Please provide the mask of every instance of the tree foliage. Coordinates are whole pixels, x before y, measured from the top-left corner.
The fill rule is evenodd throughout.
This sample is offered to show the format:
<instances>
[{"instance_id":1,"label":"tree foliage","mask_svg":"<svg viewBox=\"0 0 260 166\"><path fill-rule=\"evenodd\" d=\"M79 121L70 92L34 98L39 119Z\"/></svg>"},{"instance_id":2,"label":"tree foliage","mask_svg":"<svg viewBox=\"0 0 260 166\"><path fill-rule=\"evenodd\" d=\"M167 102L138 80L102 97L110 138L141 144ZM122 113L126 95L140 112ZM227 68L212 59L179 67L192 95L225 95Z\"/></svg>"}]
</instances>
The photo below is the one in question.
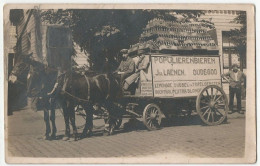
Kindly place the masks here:
<instances>
[{"instance_id":1,"label":"tree foliage","mask_svg":"<svg viewBox=\"0 0 260 166\"><path fill-rule=\"evenodd\" d=\"M231 30L231 37L235 44L239 46L244 45L246 45L246 30L247 32L246 23L246 12L242 11L240 11L239 10L238 15L233 21L235 23L240 24L243 26L239 29L237 29Z\"/></svg>"},{"instance_id":2,"label":"tree foliage","mask_svg":"<svg viewBox=\"0 0 260 166\"><path fill-rule=\"evenodd\" d=\"M232 41L236 46L237 50L240 55L241 59L240 61L246 62L246 55L247 37L247 25L246 12L244 11L238 11L238 15L234 19L232 22L242 25L240 29L234 29L230 31L230 36Z\"/></svg>"},{"instance_id":3,"label":"tree foliage","mask_svg":"<svg viewBox=\"0 0 260 166\"><path fill-rule=\"evenodd\" d=\"M80 9L74 10L76 9L61 10L44 10L41 14L43 21L47 22L51 24L64 24L65 26L69 26L72 32L74 42L75 42L79 45L81 49L89 53L89 57L93 68L96 70L102 70L102 65L103 67L106 58L110 64L114 64L116 66L115 58L120 50L123 48L129 48L129 44L130 45L137 43L142 32L144 27L147 25L148 21L154 18L161 18L167 20L177 21L182 22L189 22L191 18L192 20L205 13L202 11L166 10L135 10L107 9L102 10L94 9L87 9L82 10ZM175 16L177 15L182 17L180 18Z\"/></svg>"}]
</instances>

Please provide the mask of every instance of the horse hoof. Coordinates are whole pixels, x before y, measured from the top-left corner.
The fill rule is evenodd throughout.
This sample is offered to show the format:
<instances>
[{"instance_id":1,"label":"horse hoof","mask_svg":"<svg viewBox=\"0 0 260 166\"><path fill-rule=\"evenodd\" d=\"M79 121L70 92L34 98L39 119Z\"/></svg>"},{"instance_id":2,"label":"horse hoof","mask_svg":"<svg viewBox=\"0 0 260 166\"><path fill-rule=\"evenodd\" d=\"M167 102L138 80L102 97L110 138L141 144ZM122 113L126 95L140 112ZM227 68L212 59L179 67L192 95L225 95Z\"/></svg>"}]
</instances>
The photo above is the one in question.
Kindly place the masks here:
<instances>
[{"instance_id":1,"label":"horse hoof","mask_svg":"<svg viewBox=\"0 0 260 166\"><path fill-rule=\"evenodd\" d=\"M83 139L87 137L88 136L84 133L82 133L79 138L79 139Z\"/></svg>"},{"instance_id":2,"label":"horse hoof","mask_svg":"<svg viewBox=\"0 0 260 166\"><path fill-rule=\"evenodd\" d=\"M69 139L69 137L65 136L65 138L64 136L62 140L64 141L68 141Z\"/></svg>"},{"instance_id":3,"label":"horse hoof","mask_svg":"<svg viewBox=\"0 0 260 166\"><path fill-rule=\"evenodd\" d=\"M80 139L78 137L74 137L74 141L78 141Z\"/></svg>"},{"instance_id":4,"label":"horse hoof","mask_svg":"<svg viewBox=\"0 0 260 166\"><path fill-rule=\"evenodd\" d=\"M109 135L113 135L114 134L115 126L112 126L109 131Z\"/></svg>"},{"instance_id":5,"label":"horse hoof","mask_svg":"<svg viewBox=\"0 0 260 166\"><path fill-rule=\"evenodd\" d=\"M50 136L48 135L44 135L43 138L43 140L50 140Z\"/></svg>"},{"instance_id":6,"label":"horse hoof","mask_svg":"<svg viewBox=\"0 0 260 166\"><path fill-rule=\"evenodd\" d=\"M92 131L90 131L86 134L87 136L88 137L94 136L93 135Z\"/></svg>"},{"instance_id":7,"label":"horse hoof","mask_svg":"<svg viewBox=\"0 0 260 166\"><path fill-rule=\"evenodd\" d=\"M52 139L50 140L56 140L56 134L52 134L50 138Z\"/></svg>"},{"instance_id":8,"label":"horse hoof","mask_svg":"<svg viewBox=\"0 0 260 166\"><path fill-rule=\"evenodd\" d=\"M109 136L109 133L105 131L103 132L103 136Z\"/></svg>"},{"instance_id":9,"label":"horse hoof","mask_svg":"<svg viewBox=\"0 0 260 166\"><path fill-rule=\"evenodd\" d=\"M114 133L115 132L111 131L110 130L109 135L114 135Z\"/></svg>"}]
</instances>

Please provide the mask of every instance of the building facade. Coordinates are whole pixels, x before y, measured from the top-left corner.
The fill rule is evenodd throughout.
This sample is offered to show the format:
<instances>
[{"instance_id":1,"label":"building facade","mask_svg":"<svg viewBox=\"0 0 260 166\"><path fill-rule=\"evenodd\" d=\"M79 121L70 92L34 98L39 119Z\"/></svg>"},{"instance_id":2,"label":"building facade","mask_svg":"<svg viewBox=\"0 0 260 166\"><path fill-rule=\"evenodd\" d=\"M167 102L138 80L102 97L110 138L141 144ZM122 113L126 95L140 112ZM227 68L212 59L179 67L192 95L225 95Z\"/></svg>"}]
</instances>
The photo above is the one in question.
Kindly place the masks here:
<instances>
[{"instance_id":1,"label":"building facade","mask_svg":"<svg viewBox=\"0 0 260 166\"><path fill-rule=\"evenodd\" d=\"M35 9L24 10L22 9L11 9L9 16L10 16L5 28L6 32L5 33L5 49L6 59L8 62L8 76L16 64L23 60L20 58L24 55L32 54L32 57L34 60L53 68L57 68L60 67L64 69L69 69L71 66L71 59L73 46L71 32L69 28L62 25L49 25L42 21L40 15L41 10ZM26 88L27 76L29 70L33 70L33 68L29 67L27 72L25 71L18 76L20 83L22 82L23 84L9 84L8 93L10 99L7 103L11 106L15 105L21 102L25 104L27 100L26 93L27 86Z\"/></svg>"},{"instance_id":2,"label":"building facade","mask_svg":"<svg viewBox=\"0 0 260 166\"><path fill-rule=\"evenodd\" d=\"M242 69L245 74L246 72L246 58L242 58L239 54L237 50L235 45L230 38L230 31L236 29L240 29L243 25L235 23L234 20L238 15L240 11L226 10L208 10L210 11L206 11L205 15L203 15L199 18L210 21L215 24L214 25L216 29L217 38L219 50L219 54L221 58L221 64L222 72L224 73L228 72L233 64L238 64L241 71ZM223 81L223 87L226 93L229 94L229 85L224 79ZM243 89L242 97L245 98L245 89ZM247 57L247 55L244 56Z\"/></svg>"}]
</instances>

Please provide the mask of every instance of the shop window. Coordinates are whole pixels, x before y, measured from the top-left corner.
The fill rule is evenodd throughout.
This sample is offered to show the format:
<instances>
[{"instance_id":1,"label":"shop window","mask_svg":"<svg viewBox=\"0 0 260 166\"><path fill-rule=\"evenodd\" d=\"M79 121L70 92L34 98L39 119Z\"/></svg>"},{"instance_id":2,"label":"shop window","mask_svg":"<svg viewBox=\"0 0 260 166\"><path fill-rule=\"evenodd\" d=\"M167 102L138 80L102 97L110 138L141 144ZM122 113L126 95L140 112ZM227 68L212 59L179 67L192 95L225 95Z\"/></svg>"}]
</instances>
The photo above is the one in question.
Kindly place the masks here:
<instances>
[{"instance_id":1,"label":"shop window","mask_svg":"<svg viewBox=\"0 0 260 166\"><path fill-rule=\"evenodd\" d=\"M60 66L64 66L62 67L69 66L70 66L71 59L71 51L72 47L71 34L69 28L52 26L49 26L47 30L47 61L50 66L56 66L54 67Z\"/></svg>"},{"instance_id":2,"label":"shop window","mask_svg":"<svg viewBox=\"0 0 260 166\"><path fill-rule=\"evenodd\" d=\"M67 48L71 47L70 32L68 28L56 27L48 27L48 46L52 48L64 47Z\"/></svg>"}]
</instances>

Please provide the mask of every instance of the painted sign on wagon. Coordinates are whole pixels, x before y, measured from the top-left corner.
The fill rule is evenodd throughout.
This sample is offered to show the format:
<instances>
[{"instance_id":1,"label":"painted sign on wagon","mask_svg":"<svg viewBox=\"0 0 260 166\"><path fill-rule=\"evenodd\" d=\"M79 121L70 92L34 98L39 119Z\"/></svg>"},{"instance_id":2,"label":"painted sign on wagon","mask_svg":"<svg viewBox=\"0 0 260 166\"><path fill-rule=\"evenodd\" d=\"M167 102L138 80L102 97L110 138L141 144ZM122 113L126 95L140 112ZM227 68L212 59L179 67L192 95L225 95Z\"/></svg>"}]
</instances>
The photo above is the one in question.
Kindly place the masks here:
<instances>
[{"instance_id":1,"label":"painted sign on wagon","mask_svg":"<svg viewBox=\"0 0 260 166\"><path fill-rule=\"evenodd\" d=\"M151 59L152 63L153 83L154 97L188 97L197 96L201 89L209 85L216 85L220 86L221 84L219 57L190 56L160 55L153 55Z\"/></svg>"}]
</instances>

